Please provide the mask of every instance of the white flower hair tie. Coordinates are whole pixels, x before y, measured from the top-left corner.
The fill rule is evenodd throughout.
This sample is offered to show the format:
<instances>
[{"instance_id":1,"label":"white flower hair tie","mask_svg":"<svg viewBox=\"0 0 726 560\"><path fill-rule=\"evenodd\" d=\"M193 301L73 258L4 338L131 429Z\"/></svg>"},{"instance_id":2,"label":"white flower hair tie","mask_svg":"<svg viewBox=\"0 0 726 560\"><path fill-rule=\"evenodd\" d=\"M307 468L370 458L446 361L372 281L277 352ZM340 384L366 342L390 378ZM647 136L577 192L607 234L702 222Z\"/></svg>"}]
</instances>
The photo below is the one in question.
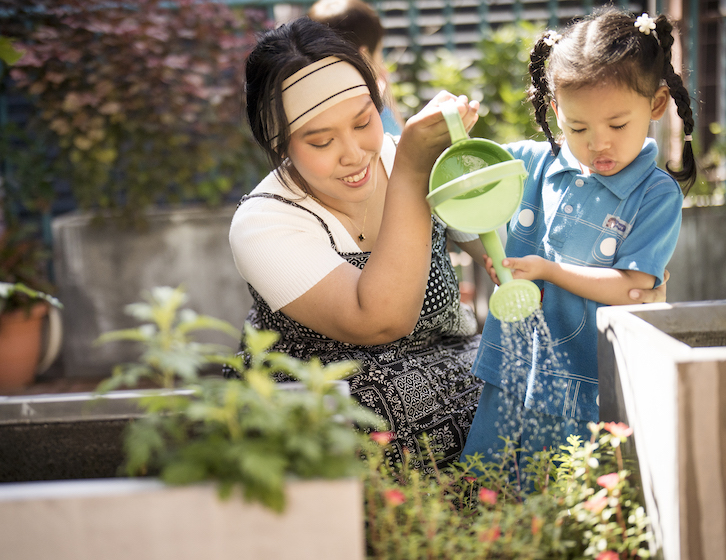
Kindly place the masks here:
<instances>
[{"instance_id":1,"label":"white flower hair tie","mask_svg":"<svg viewBox=\"0 0 726 560\"><path fill-rule=\"evenodd\" d=\"M549 30L542 40L550 47L554 46L563 36L555 31Z\"/></svg>"},{"instance_id":2,"label":"white flower hair tie","mask_svg":"<svg viewBox=\"0 0 726 560\"><path fill-rule=\"evenodd\" d=\"M634 26L638 28L640 32L649 35L651 31L656 29L655 19L650 17L647 13L643 13L642 15L638 17L634 23Z\"/></svg>"}]
</instances>

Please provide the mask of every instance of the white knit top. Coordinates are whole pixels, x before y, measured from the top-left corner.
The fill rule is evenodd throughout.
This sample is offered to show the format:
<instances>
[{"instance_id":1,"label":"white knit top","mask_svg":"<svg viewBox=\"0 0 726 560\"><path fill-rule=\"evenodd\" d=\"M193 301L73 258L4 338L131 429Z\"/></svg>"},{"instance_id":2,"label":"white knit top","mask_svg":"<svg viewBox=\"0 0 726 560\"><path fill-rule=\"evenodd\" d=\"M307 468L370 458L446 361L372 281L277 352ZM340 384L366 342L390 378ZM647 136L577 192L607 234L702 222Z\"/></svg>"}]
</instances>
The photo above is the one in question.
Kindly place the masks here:
<instances>
[{"instance_id":1,"label":"white knit top","mask_svg":"<svg viewBox=\"0 0 726 560\"><path fill-rule=\"evenodd\" d=\"M274 312L301 296L341 264L347 262L331 247L327 232L316 218L308 212L281 201L269 198L251 198L239 206L232 220L229 238L236 266L240 274L265 300ZM294 192L282 185L274 173L270 173L250 194L268 193L280 196L312 211L326 223L333 237L337 250L342 253L358 253L362 251L339 219L293 184ZM386 134L382 147L381 158L386 173L389 177L395 157L395 144L392 136ZM454 241L466 241L476 237L449 229L447 233Z\"/></svg>"}]
</instances>

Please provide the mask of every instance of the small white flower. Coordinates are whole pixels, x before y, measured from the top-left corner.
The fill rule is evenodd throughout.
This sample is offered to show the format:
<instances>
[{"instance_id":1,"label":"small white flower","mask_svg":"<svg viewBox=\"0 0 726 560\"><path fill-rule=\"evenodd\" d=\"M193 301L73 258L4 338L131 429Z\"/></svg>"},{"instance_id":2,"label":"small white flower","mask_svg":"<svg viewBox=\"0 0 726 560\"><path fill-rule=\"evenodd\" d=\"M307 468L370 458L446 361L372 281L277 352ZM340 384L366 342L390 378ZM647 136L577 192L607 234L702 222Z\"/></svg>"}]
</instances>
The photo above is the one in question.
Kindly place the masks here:
<instances>
[{"instance_id":1,"label":"small white flower","mask_svg":"<svg viewBox=\"0 0 726 560\"><path fill-rule=\"evenodd\" d=\"M649 35L651 30L655 30L656 26L655 23L655 19L650 17L647 13L643 13L642 15L638 17L634 23L634 26L638 28L640 32Z\"/></svg>"},{"instance_id":2,"label":"small white flower","mask_svg":"<svg viewBox=\"0 0 726 560\"><path fill-rule=\"evenodd\" d=\"M543 39L546 44L551 47L555 45L563 36L555 31L549 30L547 34Z\"/></svg>"}]
</instances>

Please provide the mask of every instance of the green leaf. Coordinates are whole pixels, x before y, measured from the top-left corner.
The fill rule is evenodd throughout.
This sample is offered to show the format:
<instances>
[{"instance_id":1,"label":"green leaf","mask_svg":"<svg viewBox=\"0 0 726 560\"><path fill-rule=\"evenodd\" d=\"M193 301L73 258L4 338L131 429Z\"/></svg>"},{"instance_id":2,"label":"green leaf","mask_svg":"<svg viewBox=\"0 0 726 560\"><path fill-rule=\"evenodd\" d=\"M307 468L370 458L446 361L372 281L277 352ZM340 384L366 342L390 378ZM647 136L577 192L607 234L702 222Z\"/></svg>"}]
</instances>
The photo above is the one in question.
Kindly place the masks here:
<instances>
[{"instance_id":1,"label":"green leaf","mask_svg":"<svg viewBox=\"0 0 726 560\"><path fill-rule=\"evenodd\" d=\"M21 59L24 54L24 51L20 51L14 48L12 42L7 38L0 36L0 59L10 66L14 65L17 61Z\"/></svg>"},{"instance_id":2,"label":"green leaf","mask_svg":"<svg viewBox=\"0 0 726 560\"><path fill-rule=\"evenodd\" d=\"M167 465L162 471L161 477L166 483L178 485L189 484L201 481L206 479L207 472L203 465L192 460L182 460Z\"/></svg>"},{"instance_id":3,"label":"green leaf","mask_svg":"<svg viewBox=\"0 0 726 560\"><path fill-rule=\"evenodd\" d=\"M249 323L245 323L244 329L245 335L245 345L250 354L254 356L259 356L267 351L279 338L279 333L268 331L254 329Z\"/></svg>"},{"instance_id":4,"label":"green leaf","mask_svg":"<svg viewBox=\"0 0 726 560\"><path fill-rule=\"evenodd\" d=\"M180 314L180 322L177 328L179 333L185 334L199 330L211 330L225 333L237 341L241 338L241 331L226 321L203 315L199 315L195 313L184 313L191 310L183 310Z\"/></svg>"}]
</instances>

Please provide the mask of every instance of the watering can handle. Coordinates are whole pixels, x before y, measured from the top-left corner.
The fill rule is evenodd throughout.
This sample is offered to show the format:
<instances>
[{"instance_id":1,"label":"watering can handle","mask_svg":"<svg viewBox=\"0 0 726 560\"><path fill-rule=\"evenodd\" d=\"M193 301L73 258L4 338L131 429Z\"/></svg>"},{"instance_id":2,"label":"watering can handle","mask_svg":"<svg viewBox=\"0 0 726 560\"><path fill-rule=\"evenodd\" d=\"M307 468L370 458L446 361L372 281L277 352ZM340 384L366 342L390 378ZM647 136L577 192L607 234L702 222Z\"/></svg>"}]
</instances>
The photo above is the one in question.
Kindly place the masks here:
<instances>
[{"instance_id":1,"label":"watering can handle","mask_svg":"<svg viewBox=\"0 0 726 560\"><path fill-rule=\"evenodd\" d=\"M469 138L462 119L460 115L455 101L451 100L441 104L441 110L450 133L452 144Z\"/></svg>"},{"instance_id":2,"label":"watering can handle","mask_svg":"<svg viewBox=\"0 0 726 560\"><path fill-rule=\"evenodd\" d=\"M480 234L480 238L488 255L493 259L493 265L502 284L513 280L512 271L501 264L506 255L499 236L496 229L488 232Z\"/></svg>"}]
</instances>

